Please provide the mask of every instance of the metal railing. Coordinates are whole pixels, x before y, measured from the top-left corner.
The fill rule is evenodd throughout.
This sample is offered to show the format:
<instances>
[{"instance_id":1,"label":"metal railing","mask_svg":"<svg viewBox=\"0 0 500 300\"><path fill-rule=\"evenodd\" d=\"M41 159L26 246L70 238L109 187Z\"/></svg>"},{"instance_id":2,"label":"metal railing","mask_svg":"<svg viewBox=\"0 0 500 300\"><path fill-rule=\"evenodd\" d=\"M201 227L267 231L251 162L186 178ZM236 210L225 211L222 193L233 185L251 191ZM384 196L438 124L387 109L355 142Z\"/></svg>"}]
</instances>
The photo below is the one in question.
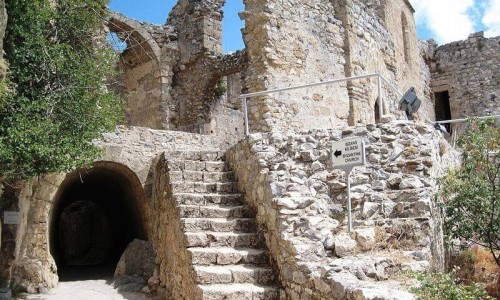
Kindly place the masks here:
<instances>
[{"instance_id":1,"label":"metal railing","mask_svg":"<svg viewBox=\"0 0 500 300\"><path fill-rule=\"evenodd\" d=\"M403 95L394 84L393 84L379 73L372 73L364 75L348 77L339 79L331 80L308 84L275 89L270 90L251 93L243 94L237 98L242 99L244 116L245 134L247 137L249 134L249 129L248 106L248 98L272 94L280 92L289 91L313 87L328 85L338 83L351 81L370 78L377 77L377 86L378 96L377 100L379 113L379 116L382 116L384 109L382 95L382 80L401 97Z\"/></svg>"},{"instance_id":2,"label":"metal railing","mask_svg":"<svg viewBox=\"0 0 500 300\"><path fill-rule=\"evenodd\" d=\"M345 82L376 77L377 77L377 88L378 96L377 100L379 113L379 116L382 116L384 111L384 104L382 96L382 80L401 98L404 94L391 82L378 72L359 76L355 76L332 80L330 80L314 83L294 86L250 93L240 95L238 98L242 99L244 116L245 134L247 137L249 133L248 102L248 98L272 94L280 92L289 91L313 87L320 86L329 85L337 83ZM439 121L433 121L422 112L418 112L427 122L434 126L437 124L444 124L463 123L467 121L465 118ZM486 116L476 117L479 119L483 119L491 117L495 119L500 118L500 115L494 115L492 116Z\"/></svg>"}]
</instances>

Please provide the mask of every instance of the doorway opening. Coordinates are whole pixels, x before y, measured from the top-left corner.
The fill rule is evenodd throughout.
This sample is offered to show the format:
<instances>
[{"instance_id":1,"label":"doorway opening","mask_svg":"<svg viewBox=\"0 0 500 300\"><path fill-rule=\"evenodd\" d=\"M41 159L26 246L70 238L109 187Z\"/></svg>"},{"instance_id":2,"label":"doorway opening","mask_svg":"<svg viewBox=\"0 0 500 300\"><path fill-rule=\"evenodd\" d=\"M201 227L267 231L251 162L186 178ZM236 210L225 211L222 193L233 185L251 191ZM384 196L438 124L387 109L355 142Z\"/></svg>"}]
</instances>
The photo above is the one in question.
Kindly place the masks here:
<instances>
[{"instance_id":1,"label":"doorway opening","mask_svg":"<svg viewBox=\"0 0 500 300\"><path fill-rule=\"evenodd\" d=\"M144 197L142 189L137 178L131 178L118 170L103 165L87 170L76 171L69 175L62 184L54 203L51 223L50 246L51 252L57 264L60 281L112 277L117 263L128 244L135 239L147 240L139 203Z\"/></svg>"},{"instance_id":2,"label":"doorway opening","mask_svg":"<svg viewBox=\"0 0 500 300\"><path fill-rule=\"evenodd\" d=\"M435 109L436 121L440 121L451 120L450 95L449 97L449 91L442 91L444 92L439 92L434 94L435 96ZM444 124L445 129L446 128L447 132L451 134L451 124Z\"/></svg>"}]
</instances>

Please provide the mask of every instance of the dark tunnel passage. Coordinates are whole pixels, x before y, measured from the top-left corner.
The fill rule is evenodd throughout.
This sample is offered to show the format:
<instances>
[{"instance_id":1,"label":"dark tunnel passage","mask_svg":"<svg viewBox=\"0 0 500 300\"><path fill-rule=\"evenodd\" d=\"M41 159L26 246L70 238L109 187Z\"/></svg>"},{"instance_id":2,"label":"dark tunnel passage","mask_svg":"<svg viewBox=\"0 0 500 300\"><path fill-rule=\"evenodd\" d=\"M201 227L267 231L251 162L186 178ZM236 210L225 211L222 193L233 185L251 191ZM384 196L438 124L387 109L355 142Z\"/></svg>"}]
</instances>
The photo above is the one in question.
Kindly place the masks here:
<instances>
[{"instance_id":1,"label":"dark tunnel passage","mask_svg":"<svg viewBox=\"0 0 500 300\"><path fill-rule=\"evenodd\" d=\"M147 239L141 217L138 201L143 196L142 189L120 172L103 166L87 170L77 171L69 175L61 187L55 202L52 216L50 242L51 252L57 264L60 280L88 279L112 276L118 260L128 244L134 239Z\"/></svg>"}]
</instances>

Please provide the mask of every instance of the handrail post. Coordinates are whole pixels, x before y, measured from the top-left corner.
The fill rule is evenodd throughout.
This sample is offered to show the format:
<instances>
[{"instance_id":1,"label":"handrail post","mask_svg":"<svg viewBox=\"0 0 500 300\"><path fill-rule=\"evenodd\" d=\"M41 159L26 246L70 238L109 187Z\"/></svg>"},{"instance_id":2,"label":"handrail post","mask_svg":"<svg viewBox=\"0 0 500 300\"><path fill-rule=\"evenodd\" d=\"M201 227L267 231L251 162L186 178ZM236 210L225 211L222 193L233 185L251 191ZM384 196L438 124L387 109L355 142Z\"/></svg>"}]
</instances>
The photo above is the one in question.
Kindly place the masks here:
<instances>
[{"instance_id":1,"label":"handrail post","mask_svg":"<svg viewBox=\"0 0 500 300\"><path fill-rule=\"evenodd\" d=\"M382 96L382 82L381 75L379 72L377 77L378 93L378 103L379 117L382 118L383 114L383 109L384 109L383 105Z\"/></svg>"},{"instance_id":2,"label":"handrail post","mask_svg":"<svg viewBox=\"0 0 500 300\"><path fill-rule=\"evenodd\" d=\"M249 126L248 109L248 99L249 98L245 97L243 98L242 99L243 104L244 120L245 132L245 136L249 136Z\"/></svg>"}]
</instances>

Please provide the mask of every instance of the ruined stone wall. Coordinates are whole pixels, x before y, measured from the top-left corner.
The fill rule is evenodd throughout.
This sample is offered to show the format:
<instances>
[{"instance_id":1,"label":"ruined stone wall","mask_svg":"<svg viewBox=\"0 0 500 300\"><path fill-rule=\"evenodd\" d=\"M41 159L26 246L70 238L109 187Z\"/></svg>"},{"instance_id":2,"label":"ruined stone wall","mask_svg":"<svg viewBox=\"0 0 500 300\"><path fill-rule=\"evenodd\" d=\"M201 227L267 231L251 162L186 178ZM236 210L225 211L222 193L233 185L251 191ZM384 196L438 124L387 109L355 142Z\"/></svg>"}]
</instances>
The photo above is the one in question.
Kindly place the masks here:
<instances>
[{"instance_id":1,"label":"ruined stone wall","mask_svg":"<svg viewBox=\"0 0 500 300\"><path fill-rule=\"evenodd\" d=\"M422 45L417 36L416 26L413 14L414 10L408 0L385 0L384 25L391 35L395 50L394 54L396 71L396 77L394 78L400 90L404 93L412 86L416 88L417 95L422 101L420 111L430 118L434 120L434 111L431 98L431 92L429 87L430 79L430 72L429 68L425 62L426 54L426 50L425 43ZM396 100L400 100L398 96Z\"/></svg>"},{"instance_id":2,"label":"ruined stone wall","mask_svg":"<svg viewBox=\"0 0 500 300\"><path fill-rule=\"evenodd\" d=\"M121 77L122 83L125 87L126 99L126 115L127 125L132 126L138 126L158 129L162 129L163 120L162 105L161 101L162 93L161 87L159 84L159 77L158 62L151 60L147 62L132 68L124 68L124 72Z\"/></svg>"},{"instance_id":3,"label":"ruined stone wall","mask_svg":"<svg viewBox=\"0 0 500 300\"><path fill-rule=\"evenodd\" d=\"M389 33L382 23L377 14L366 6L364 2L347 0L336 2L336 14L340 19L344 28L346 28L344 44L346 51L346 58L345 73L346 77L364 75L370 73L381 72L387 79L393 79L396 66L394 56L395 50L393 42ZM375 104L378 96L377 89L377 78L372 78L368 79L358 80L348 83L348 87L350 103L349 125L360 124L375 123ZM388 94L384 91L385 105L386 112L390 110Z\"/></svg>"},{"instance_id":4,"label":"ruined stone wall","mask_svg":"<svg viewBox=\"0 0 500 300\"><path fill-rule=\"evenodd\" d=\"M57 193L64 187L64 182L69 174L49 174L34 180L22 190L19 199L19 208L22 214L22 221L15 238L15 259L12 271L12 280L21 288L31 293L46 292L58 283L57 268L50 252L50 224L55 202L58 197ZM146 235L151 236L150 229L152 192L154 168L153 160L163 152L168 151L223 149L228 146L215 137L174 131L164 131L145 128L118 126L115 132L105 134L102 140L94 142L105 151L102 160L95 163L114 168L133 182L137 183L137 189L143 190L144 198L137 199L141 217L144 227L148 231Z\"/></svg>"},{"instance_id":5,"label":"ruined stone wall","mask_svg":"<svg viewBox=\"0 0 500 300\"><path fill-rule=\"evenodd\" d=\"M434 56L431 62L432 80L431 85L433 93L448 91L450 98L451 118L458 118L469 116L491 115L500 114L500 107L499 103L500 91L500 37L489 38L485 38L483 32L479 32L469 36L466 40L454 42L438 47L435 51Z\"/></svg>"},{"instance_id":6,"label":"ruined stone wall","mask_svg":"<svg viewBox=\"0 0 500 300\"><path fill-rule=\"evenodd\" d=\"M166 299L201 299L199 290L192 288L196 286L196 277L193 269L187 266L191 266L191 258L187 250L187 242L181 226L179 208L176 204L172 191L169 173L172 167L167 161L168 153L158 158L155 168L152 202L152 233L151 238L157 257L158 274L160 282L160 288L159 293L163 295Z\"/></svg>"},{"instance_id":7,"label":"ruined stone wall","mask_svg":"<svg viewBox=\"0 0 500 300\"><path fill-rule=\"evenodd\" d=\"M222 141L215 136L203 135L174 131L155 130L146 128L118 126L115 132L105 133L102 140L94 142L95 144L104 149L105 153L103 157L103 161L113 161L121 163L127 166L136 173L138 177L143 184L146 182L151 165L153 159L165 151L184 150L209 150L226 149L231 146Z\"/></svg>"},{"instance_id":8,"label":"ruined stone wall","mask_svg":"<svg viewBox=\"0 0 500 300\"><path fill-rule=\"evenodd\" d=\"M231 107L227 107L224 102L217 102L211 109L211 120L204 130L204 132L212 135L216 135L219 139L225 141L229 145L234 145L239 141L244 138L244 115L241 109L235 109Z\"/></svg>"},{"instance_id":9,"label":"ruined stone wall","mask_svg":"<svg viewBox=\"0 0 500 300\"><path fill-rule=\"evenodd\" d=\"M335 2L336 15L342 22L343 26L346 30L345 35L346 62L345 69L346 77L378 72L397 86L400 91L404 93L409 87L415 86L419 97L422 101L422 109L427 115L433 111L429 93L428 84L430 77L428 70L422 58L413 17L413 9L406 1L398 0L365 2L367 1L346 0ZM348 85L350 101L350 125L374 123L375 119L375 104L378 96L376 78L352 81ZM401 118L402 114L398 111L397 106L401 96L396 93L384 82L382 94L384 105L384 113L391 113Z\"/></svg>"},{"instance_id":10,"label":"ruined stone wall","mask_svg":"<svg viewBox=\"0 0 500 300\"><path fill-rule=\"evenodd\" d=\"M244 82L245 91L254 92L322 81L329 79L344 77L343 29L339 20L335 18L332 4L327 1L309 1L245 0L246 11L239 15L245 20L244 37L249 63ZM349 103L345 84L282 93L250 99L250 115L252 131L268 131L272 129L326 128L331 127L331 123L346 124L349 110Z\"/></svg>"},{"instance_id":11,"label":"ruined stone wall","mask_svg":"<svg viewBox=\"0 0 500 300\"><path fill-rule=\"evenodd\" d=\"M229 150L227 157L237 176L240 188L246 192L246 199L258 212L259 224L264 230L267 244L279 270L281 283L290 299L375 299L413 299L411 295L404 291L390 278L403 270L427 270L432 263L437 268L442 267L442 245L440 241L439 215L433 202L433 196L436 190L436 178L442 175L443 170L455 162L456 154L432 127L405 121L394 121L376 126L371 125L329 130L312 130L307 132L282 134L278 132L267 134L254 134ZM354 231L350 234L346 233L346 190L345 175L342 171L334 169L329 162L331 142L351 137L362 137L366 144L367 165L356 169L352 174L352 188Z\"/></svg>"},{"instance_id":12,"label":"ruined stone wall","mask_svg":"<svg viewBox=\"0 0 500 300\"><path fill-rule=\"evenodd\" d=\"M176 124L179 130L201 133L211 133L211 129L207 132L206 128L210 128L210 119L213 115L212 109L217 99L215 92L217 81L228 75L239 73L246 68L246 52L240 51L234 54L222 55L222 7L225 2L224 0L204 1L192 1L180 0L169 15L167 24L177 30L180 54L179 62L174 69L175 73L173 89L173 95L176 101L177 111L175 117L171 118L172 123Z\"/></svg>"},{"instance_id":13,"label":"ruined stone wall","mask_svg":"<svg viewBox=\"0 0 500 300\"><path fill-rule=\"evenodd\" d=\"M117 79L120 92L126 100L126 121L128 126L139 126L160 129L174 129L169 119L173 113L173 101L171 91L171 87L173 80L173 69L176 64L179 55L176 41L177 37L172 28L167 26L156 26L131 19L119 13L112 13L108 22L108 29L115 33L128 46L120 55L119 69L123 72Z\"/></svg>"}]
</instances>

